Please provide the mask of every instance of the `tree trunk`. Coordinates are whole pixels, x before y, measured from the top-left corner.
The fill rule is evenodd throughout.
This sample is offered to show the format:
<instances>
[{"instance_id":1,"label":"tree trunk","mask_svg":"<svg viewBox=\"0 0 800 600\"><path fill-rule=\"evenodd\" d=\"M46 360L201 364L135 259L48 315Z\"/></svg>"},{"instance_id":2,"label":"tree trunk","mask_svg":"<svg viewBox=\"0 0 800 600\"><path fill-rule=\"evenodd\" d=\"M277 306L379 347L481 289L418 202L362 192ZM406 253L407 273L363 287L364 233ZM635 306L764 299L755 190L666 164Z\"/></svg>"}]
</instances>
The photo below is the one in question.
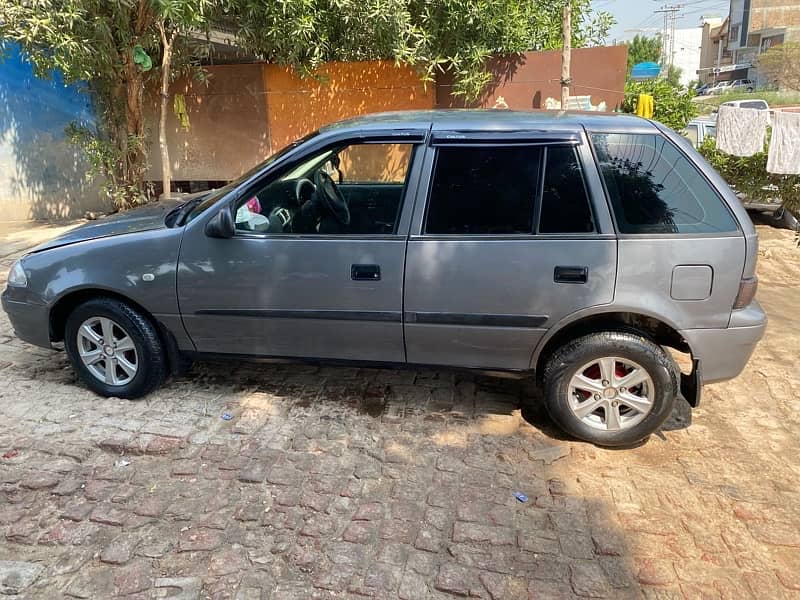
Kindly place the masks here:
<instances>
[{"instance_id":1,"label":"tree trunk","mask_svg":"<svg viewBox=\"0 0 800 600\"><path fill-rule=\"evenodd\" d=\"M125 135L123 139L119 140L120 148L123 152L122 164L120 166L121 183L126 187L121 199L119 208L126 208L141 201L143 195L146 164L143 106L144 83L143 74L133 60L132 50L128 50L124 70L125 104Z\"/></svg>"},{"instance_id":2,"label":"tree trunk","mask_svg":"<svg viewBox=\"0 0 800 600\"><path fill-rule=\"evenodd\" d=\"M162 171L163 193L166 198L171 194L171 169L167 136L167 116L169 108L169 84L173 44L177 32L172 33L168 39L165 29L163 20L159 20L158 25L162 43L162 55L160 101L159 142L161 158Z\"/></svg>"}]
</instances>

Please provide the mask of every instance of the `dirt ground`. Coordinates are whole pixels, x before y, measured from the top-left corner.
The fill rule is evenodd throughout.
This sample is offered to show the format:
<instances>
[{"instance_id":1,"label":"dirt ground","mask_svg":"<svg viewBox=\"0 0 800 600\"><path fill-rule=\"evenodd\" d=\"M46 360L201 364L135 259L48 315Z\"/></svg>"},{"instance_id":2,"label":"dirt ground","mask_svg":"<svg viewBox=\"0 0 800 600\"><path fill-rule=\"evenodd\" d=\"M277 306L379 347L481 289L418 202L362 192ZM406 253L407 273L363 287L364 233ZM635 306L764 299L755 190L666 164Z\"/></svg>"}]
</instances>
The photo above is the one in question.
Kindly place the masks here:
<instances>
[{"instance_id":1,"label":"dirt ground","mask_svg":"<svg viewBox=\"0 0 800 600\"><path fill-rule=\"evenodd\" d=\"M528 406L529 391L523 383L444 371L403 371L205 363L140 402L97 398L77 382L63 354L34 348L15 339L4 314L0 314L0 590L27 598L236 598L240 599L377 598L749 598L800 598L800 398L798 305L800 300L800 253L790 232L760 225L759 298L771 318L767 333L746 370L737 380L706 387L701 408L680 407L663 431L638 448L613 451L563 439L538 408ZM29 245L57 231L29 226L0 229L0 286L13 259Z\"/></svg>"}]
</instances>

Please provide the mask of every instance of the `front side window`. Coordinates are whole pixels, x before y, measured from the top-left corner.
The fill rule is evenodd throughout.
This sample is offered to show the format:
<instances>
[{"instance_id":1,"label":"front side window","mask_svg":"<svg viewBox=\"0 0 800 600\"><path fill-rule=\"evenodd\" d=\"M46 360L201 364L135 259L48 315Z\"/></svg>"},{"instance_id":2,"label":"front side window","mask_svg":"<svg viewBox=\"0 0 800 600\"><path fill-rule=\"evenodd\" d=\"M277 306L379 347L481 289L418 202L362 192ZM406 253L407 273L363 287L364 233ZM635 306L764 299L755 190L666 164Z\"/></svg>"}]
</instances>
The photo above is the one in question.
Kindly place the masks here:
<instances>
[{"instance_id":1,"label":"front side window","mask_svg":"<svg viewBox=\"0 0 800 600\"><path fill-rule=\"evenodd\" d=\"M287 172L274 178L240 200L236 208L236 227L238 231L277 234L299 234L362 235L391 234L396 232L405 186L414 148L413 144L379 143L358 143L328 149L304 158Z\"/></svg>"},{"instance_id":2,"label":"front side window","mask_svg":"<svg viewBox=\"0 0 800 600\"><path fill-rule=\"evenodd\" d=\"M437 155L424 230L426 234L480 234L533 234L534 207L537 194L541 149L534 146L512 147L440 147Z\"/></svg>"},{"instance_id":3,"label":"front side window","mask_svg":"<svg viewBox=\"0 0 800 600\"><path fill-rule=\"evenodd\" d=\"M614 134L592 134L592 139L619 231L626 234L721 233L738 231L737 224L717 192L692 163L667 139L657 134Z\"/></svg>"}]
</instances>

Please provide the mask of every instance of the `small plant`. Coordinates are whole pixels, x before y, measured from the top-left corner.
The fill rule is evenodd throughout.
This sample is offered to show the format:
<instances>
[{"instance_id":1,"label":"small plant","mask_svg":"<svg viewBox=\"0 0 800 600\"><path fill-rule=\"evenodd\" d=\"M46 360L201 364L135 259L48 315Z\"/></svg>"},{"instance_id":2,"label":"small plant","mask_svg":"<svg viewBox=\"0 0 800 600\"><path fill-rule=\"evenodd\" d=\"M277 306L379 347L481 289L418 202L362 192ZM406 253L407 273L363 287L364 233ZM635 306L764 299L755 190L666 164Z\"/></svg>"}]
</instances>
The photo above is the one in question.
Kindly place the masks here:
<instances>
[{"instance_id":1,"label":"small plant","mask_svg":"<svg viewBox=\"0 0 800 600\"><path fill-rule=\"evenodd\" d=\"M718 151L716 147L716 141L712 138L706 138L698 150L736 191L750 200L758 202L781 204L793 212L800 212L800 176L794 175L781 175L768 173L766 169L768 153L767 149L750 157L737 157Z\"/></svg>"},{"instance_id":2,"label":"small plant","mask_svg":"<svg viewBox=\"0 0 800 600\"><path fill-rule=\"evenodd\" d=\"M640 94L648 94L654 97L654 119L676 130L682 130L690 120L696 116L697 108L692 99L694 95L694 91L683 92L680 87L670 84L666 79L658 79L639 81L629 81L625 87L625 97L622 108L624 112L635 113L638 100Z\"/></svg>"}]
</instances>

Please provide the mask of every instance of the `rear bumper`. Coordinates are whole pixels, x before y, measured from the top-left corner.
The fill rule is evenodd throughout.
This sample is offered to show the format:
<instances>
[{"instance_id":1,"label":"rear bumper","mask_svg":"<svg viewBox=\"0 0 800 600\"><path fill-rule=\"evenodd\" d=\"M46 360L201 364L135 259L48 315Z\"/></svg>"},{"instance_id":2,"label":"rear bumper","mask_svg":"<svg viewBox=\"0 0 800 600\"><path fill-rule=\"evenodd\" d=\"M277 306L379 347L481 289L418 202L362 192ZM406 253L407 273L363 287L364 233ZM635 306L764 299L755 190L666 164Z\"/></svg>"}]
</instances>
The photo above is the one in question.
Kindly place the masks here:
<instances>
[{"instance_id":1,"label":"rear bumper","mask_svg":"<svg viewBox=\"0 0 800 600\"><path fill-rule=\"evenodd\" d=\"M24 341L42 347L51 348L49 325L49 310L47 306L34 304L10 299L7 290L2 295L2 309L7 313L15 334Z\"/></svg>"},{"instance_id":2,"label":"rear bumper","mask_svg":"<svg viewBox=\"0 0 800 600\"><path fill-rule=\"evenodd\" d=\"M767 326L767 318L760 305L755 301L745 309L735 311L732 315L729 328L719 329L697 329L685 330L681 332L691 348L693 358L699 359L702 369L702 384L710 383L732 379L739 375L746 365L757 344L763 336Z\"/></svg>"}]
</instances>

